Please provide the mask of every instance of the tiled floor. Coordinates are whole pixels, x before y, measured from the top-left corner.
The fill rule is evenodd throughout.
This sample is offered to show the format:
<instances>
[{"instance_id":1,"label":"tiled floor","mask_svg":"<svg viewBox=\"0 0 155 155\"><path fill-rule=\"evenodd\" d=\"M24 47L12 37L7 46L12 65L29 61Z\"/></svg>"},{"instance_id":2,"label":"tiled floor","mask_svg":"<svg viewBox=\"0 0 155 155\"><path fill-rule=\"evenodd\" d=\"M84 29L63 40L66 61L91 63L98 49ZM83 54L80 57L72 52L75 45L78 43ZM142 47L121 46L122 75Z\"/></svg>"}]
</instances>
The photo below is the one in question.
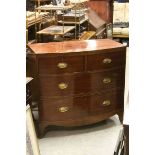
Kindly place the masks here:
<instances>
[{"instance_id":1,"label":"tiled floor","mask_svg":"<svg viewBox=\"0 0 155 155\"><path fill-rule=\"evenodd\" d=\"M119 133L119 132L122 127L120 123L117 114L109 119L100 123L86 127L82 127L78 129L74 130L58 130L54 129L47 133L44 138L39 140L39 143L41 155L113 155L113 154ZM125 100L125 108L128 107L128 102L127 98L128 94L128 48L127 50L126 79Z\"/></svg>"}]
</instances>

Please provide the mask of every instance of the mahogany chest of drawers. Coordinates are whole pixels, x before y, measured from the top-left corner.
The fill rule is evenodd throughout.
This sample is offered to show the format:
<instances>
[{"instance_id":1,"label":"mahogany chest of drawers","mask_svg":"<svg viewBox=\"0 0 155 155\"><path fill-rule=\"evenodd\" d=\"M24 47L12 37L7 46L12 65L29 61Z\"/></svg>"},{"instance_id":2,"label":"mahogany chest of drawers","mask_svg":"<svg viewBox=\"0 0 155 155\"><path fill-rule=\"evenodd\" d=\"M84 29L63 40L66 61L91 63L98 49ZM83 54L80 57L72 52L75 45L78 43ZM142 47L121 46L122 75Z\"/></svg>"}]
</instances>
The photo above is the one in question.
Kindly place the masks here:
<instances>
[{"instance_id":1,"label":"mahogany chest of drawers","mask_svg":"<svg viewBox=\"0 0 155 155\"><path fill-rule=\"evenodd\" d=\"M124 102L125 67L126 57L126 46L109 39L99 39L97 40L75 41L44 43L38 43L29 45L30 52L28 58L31 64L32 74L34 78L35 88L36 95L39 103L39 122L40 132L43 133L45 128L50 125L65 126L79 126L99 122L115 114L118 114L121 122L123 118Z\"/></svg>"}]
</instances>

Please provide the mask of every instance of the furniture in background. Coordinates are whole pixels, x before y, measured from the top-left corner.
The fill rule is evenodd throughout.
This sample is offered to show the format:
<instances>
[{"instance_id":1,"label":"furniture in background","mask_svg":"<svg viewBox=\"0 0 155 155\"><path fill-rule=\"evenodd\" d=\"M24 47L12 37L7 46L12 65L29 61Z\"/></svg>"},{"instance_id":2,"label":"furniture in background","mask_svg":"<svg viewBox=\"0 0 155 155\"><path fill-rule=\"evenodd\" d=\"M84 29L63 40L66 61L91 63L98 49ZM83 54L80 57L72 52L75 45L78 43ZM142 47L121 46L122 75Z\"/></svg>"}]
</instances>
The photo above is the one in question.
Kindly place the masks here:
<instances>
[{"instance_id":1,"label":"furniture in background","mask_svg":"<svg viewBox=\"0 0 155 155\"><path fill-rule=\"evenodd\" d=\"M33 78L29 77L26 77L26 105L30 104L28 105L32 106L32 82Z\"/></svg>"},{"instance_id":2,"label":"furniture in background","mask_svg":"<svg viewBox=\"0 0 155 155\"><path fill-rule=\"evenodd\" d=\"M125 102L126 106L124 108L124 116L122 130L120 132L119 136L117 140L117 144L115 148L114 155L129 155L129 116L128 101L129 101L128 98L129 100L128 96Z\"/></svg>"},{"instance_id":3,"label":"furniture in background","mask_svg":"<svg viewBox=\"0 0 155 155\"><path fill-rule=\"evenodd\" d=\"M26 34L27 40L26 38L26 43L29 44L36 42L36 33L38 30L38 29L40 30L43 24L49 22L49 13L47 12L41 12L31 11L27 11L26 14Z\"/></svg>"},{"instance_id":4,"label":"furniture in background","mask_svg":"<svg viewBox=\"0 0 155 155\"><path fill-rule=\"evenodd\" d=\"M65 34L69 32L70 32L75 29L75 26L63 26L53 25L37 32L37 35L50 35L54 37L55 36L62 36L63 40L65 35ZM37 38L37 42L42 42L42 40L38 39Z\"/></svg>"},{"instance_id":5,"label":"furniture in background","mask_svg":"<svg viewBox=\"0 0 155 155\"><path fill-rule=\"evenodd\" d=\"M64 13L69 10L73 8L75 6L71 4L70 5L64 6L55 5L49 4L51 5L40 6L35 9L35 10L41 12L39 11L44 11L51 12L51 16L53 11L54 18L54 22L55 21L53 25L37 32L36 35L37 33L37 42L45 42L49 42L49 40L47 41L46 41L45 37L48 36L48 38L51 37L50 40L52 39L53 41L55 37L61 37L63 38L59 41L63 41L64 39L65 34L73 30L74 28L75 30L75 26L65 26L64 23ZM63 21L62 26L58 26L57 21L57 12L60 11L61 11L63 15L62 20L63 18ZM41 38L43 39L40 39Z\"/></svg>"},{"instance_id":6,"label":"furniture in background","mask_svg":"<svg viewBox=\"0 0 155 155\"><path fill-rule=\"evenodd\" d=\"M123 129L124 127L124 155L129 155L129 92L127 95L127 98L125 102L126 102L126 104L124 112Z\"/></svg>"},{"instance_id":7,"label":"furniture in background","mask_svg":"<svg viewBox=\"0 0 155 155\"><path fill-rule=\"evenodd\" d=\"M89 18L87 16L88 9L87 5L87 1L89 0L70 0L70 3L75 6L68 12L63 15L60 14L58 21L59 26L61 24L62 26L62 24L66 25L75 26L75 34L72 36L76 36L74 37L75 38L71 37L71 33L68 38L68 39L72 40L76 39L80 39L81 36L89 31ZM70 39L71 38L73 39Z\"/></svg>"},{"instance_id":8,"label":"furniture in background","mask_svg":"<svg viewBox=\"0 0 155 155\"><path fill-rule=\"evenodd\" d=\"M123 127L122 127L119 132L119 134L117 138L117 142L115 147L114 154L112 155L125 155L124 152L124 132Z\"/></svg>"},{"instance_id":9,"label":"furniture in background","mask_svg":"<svg viewBox=\"0 0 155 155\"><path fill-rule=\"evenodd\" d=\"M56 42L48 43L40 43L28 45L31 52L28 55L29 61L30 59L32 65L31 67L33 75L32 76L35 80L35 88L37 92L36 97L39 103L39 122L40 134L42 135L46 127L50 125L65 126L80 126L95 123L103 120L115 114L118 114L121 121L123 120L124 100L125 65L126 59L126 47L119 43L109 39L101 39L97 40L77 41Z\"/></svg>"},{"instance_id":10,"label":"furniture in background","mask_svg":"<svg viewBox=\"0 0 155 155\"><path fill-rule=\"evenodd\" d=\"M129 1L129 0L114 0L120 3L130 2Z\"/></svg>"},{"instance_id":11,"label":"furniture in background","mask_svg":"<svg viewBox=\"0 0 155 155\"><path fill-rule=\"evenodd\" d=\"M37 7L41 5L46 5L51 3L51 0L29 0L34 3L35 3L36 8Z\"/></svg>"},{"instance_id":12,"label":"furniture in background","mask_svg":"<svg viewBox=\"0 0 155 155\"><path fill-rule=\"evenodd\" d=\"M103 39L107 37L106 30L106 22L98 16L96 12L91 9L90 8L88 12L89 24L89 30L94 31L95 33L96 39Z\"/></svg>"},{"instance_id":13,"label":"furniture in background","mask_svg":"<svg viewBox=\"0 0 155 155\"><path fill-rule=\"evenodd\" d=\"M114 155L129 155L129 125L125 124L127 125L123 125L122 129L120 131L117 141L114 153Z\"/></svg>"},{"instance_id":14,"label":"furniture in background","mask_svg":"<svg viewBox=\"0 0 155 155\"><path fill-rule=\"evenodd\" d=\"M35 102L34 98L35 92L33 89L32 91L34 79L31 77L26 77L26 105L29 105L31 109L32 113L32 116L36 131L36 132L38 136L38 118L35 116L37 116L36 113L38 113L38 104L39 103Z\"/></svg>"},{"instance_id":15,"label":"furniture in background","mask_svg":"<svg viewBox=\"0 0 155 155\"><path fill-rule=\"evenodd\" d=\"M123 43L123 42L127 42L128 45L129 43L129 3L120 3L116 2L114 3L113 20L113 38L115 39L119 39L119 41Z\"/></svg>"},{"instance_id":16,"label":"furniture in background","mask_svg":"<svg viewBox=\"0 0 155 155\"><path fill-rule=\"evenodd\" d=\"M125 124L123 125L124 129L124 155L129 155L129 124Z\"/></svg>"},{"instance_id":17,"label":"furniture in background","mask_svg":"<svg viewBox=\"0 0 155 155\"><path fill-rule=\"evenodd\" d=\"M84 4L87 0L78 1L71 1L70 4L66 5L47 5L38 7L34 10L41 11L54 11L55 15L54 20L55 18L55 23L56 24L52 25L52 29L49 27L47 27L44 31L44 29L36 33L39 35L42 35L42 39L44 37L45 39L45 34L48 38L49 36L53 36L53 37L51 41L57 41L72 40L79 39L84 30L87 30L88 26L88 19L85 15L86 9L87 11L85 4ZM48 41L43 41L43 39L38 41L41 42L46 42ZM68 26L69 27L71 28L68 29ZM74 27L74 31L72 31L73 29ZM48 30L48 32L44 32ZM67 32L66 30L67 29ZM59 39L56 39L57 38Z\"/></svg>"},{"instance_id":18,"label":"furniture in background","mask_svg":"<svg viewBox=\"0 0 155 155\"><path fill-rule=\"evenodd\" d=\"M36 134L35 128L33 120L33 118L30 106L29 107L29 103L26 107L26 154L29 155L40 155L40 153L38 141Z\"/></svg>"},{"instance_id":19,"label":"furniture in background","mask_svg":"<svg viewBox=\"0 0 155 155\"><path fill-rule=\"evenodd\" d=\"M112 34L113 12L113 0L92 0L88 1L89 12L88 13L88 18L90 18L90 30L95 30L91 28L94 27L96 29L97 33L96 35L98 39L105 38L112 38Z\"/></svg>"},{"instance_id":20,"label":"furniture in background","mask_svg":"<svg viewBox=\"0 0 155 155\"><path fill-rule=\"evenodd\" d=\"M79 39L80 40L84 40L95 39L96 37L95 36L95 32L93 31L85 31L81 36Z\"/></svg>"},{"instance_id":21,"label":"furniture in background","mask_svg":"<svg viewBox=\"0 0 155 155\"><path fill-rule=\"evenodd\" d=\"M91 1L85 0L70 0L70 3L66 4L60 3L59 4L49 3L49 0L32 0L32 2L36 2L36 5L34 6L34 10L26 11L29 12L35 13L34 17L27 18L27 39L29 42L29 44L36 42L45 42L54 41L75 40L75 39L80 40L81 37L86 34L90 31L95 31L93 38L99 39L108 38L112 38L112 28L113 4L113 0L89 0ZM64 32L65 28L65 26L75 26L74 31L70 31L66 33ZM62 31L60 34L56 33L58 34L53 33L53 28L55 27L52 27L52 31L51 33L48 28L48 27L52 26L56 26L55 28L55 32ZM47 18L46 16L45 20L39 16L42 14L46 14L49 13ZM56 28L60 25L63 29L59 31L60 27L59 29ZM48 33L44 33L44 29L48 30ZM79 18L82 17L85 16L85 18L81 19ZM41 5L39 4L43 4L46 3L46 5ZM72 19L73 20L68 20L68 19ZM90 22L89 20L90 17Z\"/></svg>"},{"instance_id":22,"label":"furniture in background","mask_svg":"<svg viewBox=\"0 0 155 155\"><path fill-rule=\"evenodd\" d=\"M88 2L88 6L94 11L96 12L101 19L108 23L112 23L113 21L113 0L89 0Z\"/></svg>"}]
</instances>

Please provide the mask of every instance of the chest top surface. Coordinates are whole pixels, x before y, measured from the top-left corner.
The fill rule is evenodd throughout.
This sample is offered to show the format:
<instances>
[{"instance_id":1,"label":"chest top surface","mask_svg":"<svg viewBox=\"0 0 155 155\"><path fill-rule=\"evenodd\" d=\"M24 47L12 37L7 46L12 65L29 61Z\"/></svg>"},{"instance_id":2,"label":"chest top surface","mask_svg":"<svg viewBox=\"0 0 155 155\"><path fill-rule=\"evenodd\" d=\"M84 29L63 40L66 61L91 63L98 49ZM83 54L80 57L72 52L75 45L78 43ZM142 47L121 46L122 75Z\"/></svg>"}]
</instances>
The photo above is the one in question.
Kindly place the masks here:
<instances>
[{"instance_id":1,"label":"chest top surface","mask_svg":"<svg viewBox=\"0 0 155 155\"><path fill-rule=\"evenodd\" d=\"M38 43L32 44L28 46L32 51L33 53L38 54L42 54L59 53L64 53L79 52L83 52L101 50L111 49L125 47L123 44L117 42L110 39L98 39L96 40L90 40L76 41L72 41L56 42L42 43Z\"/></svg>"}]
</instances>

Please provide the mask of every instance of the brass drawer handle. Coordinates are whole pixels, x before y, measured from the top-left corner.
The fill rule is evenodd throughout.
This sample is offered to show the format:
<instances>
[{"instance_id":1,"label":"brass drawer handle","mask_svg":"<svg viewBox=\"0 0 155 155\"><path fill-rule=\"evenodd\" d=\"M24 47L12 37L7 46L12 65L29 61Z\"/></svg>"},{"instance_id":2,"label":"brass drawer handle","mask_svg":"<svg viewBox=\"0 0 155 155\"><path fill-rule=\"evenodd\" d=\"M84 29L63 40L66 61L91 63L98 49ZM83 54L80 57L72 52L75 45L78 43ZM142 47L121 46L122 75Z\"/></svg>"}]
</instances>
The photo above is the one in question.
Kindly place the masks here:
<instances>
[{"instance_id":1,"label":"brass drawer handle","mask_svg":"<svg viewBox=\"0 0 155 155\"><path fill-rule=\"evenodd\" d=\"M105 100L102 104L105 106L107 106L111 104L110 100Z\"/></svg>"},{"instance_id":2,"label":"brass drawer handle","mask_svg":"<svg viewBox=\"0 0 155 155\"><path fill-rule=\"evenodd\" d=\"M68 111L69 109L69 107L61 107L58 109L60 110L58 111L63 113Z\"/></svg>"},{"instance_id":3,"label":"brass drawer handle","mask_svg":"<svg viewBox=\"0 0 155 155\"><path fill-rule=\"evenodd\" d=\"M102 80L104 81L102 82L106 84L111 82L111 78L105 78Z\"/></svg>"},{"instance_id":4,"label":"brass drawer handle","mask_svg":"<svg viewBox=\"0 0 155 155\"><path fill-rule=\"evenodd\" d=\"M103 63L105 64L109 64L113 61L109 58L105 58L104 60L103 58Z\"/></svg>"},{"instance_id":5,"label":"brass drawer handle","mask_svg":"<svg viewBox=\"0 0 155 155\"><path fill-rule=\"evenodd\" d=\"M60 62L62 63L58 63L57 67L61 69L67 68L67 63Z\"/></svg>"},{"instance_id":6,"label":"brass drawer handle","mask_svg":"<svg viewBox=\"0 0 155 155\"><path fill-rule=\"evenodd\" d=\"M60 87L58 88L62 90L67 88L69 86L65 83L61 83L57 86Z\"/></svg>"}]
</instances>

